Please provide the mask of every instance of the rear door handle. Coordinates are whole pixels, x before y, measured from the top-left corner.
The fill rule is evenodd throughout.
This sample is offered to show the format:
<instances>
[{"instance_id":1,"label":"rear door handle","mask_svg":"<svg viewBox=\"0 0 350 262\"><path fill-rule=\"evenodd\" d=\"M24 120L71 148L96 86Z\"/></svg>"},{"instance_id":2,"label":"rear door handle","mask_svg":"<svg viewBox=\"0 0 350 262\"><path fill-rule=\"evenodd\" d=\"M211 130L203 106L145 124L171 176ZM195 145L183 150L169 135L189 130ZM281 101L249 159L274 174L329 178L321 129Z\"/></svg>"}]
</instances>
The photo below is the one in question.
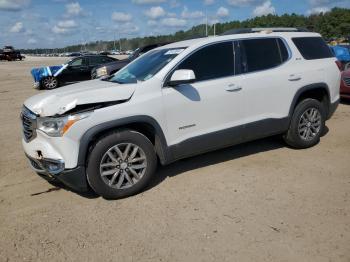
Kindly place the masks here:
<instances>
[{"instance_id":1,"label":"rear door handle","mask_svg":"<svg viewBox=\"0 0 350 262\"><path fill-rule=\"evenodd\" d=\"M300 75L296 74L291 74L288 79L290 81L298 81L302 79L302 77Z\"/></svg>"},{"instance_id":2,"label":"rear door handle","mask_svg":"<svg viewBox=\"0 0 350 262\"><path fill-rule=\"evenodd\" d=\"M242 87L238 86L235 85L235 84L231 84L225 88L226 91L231 92L238 92L242 90Z\"/></svg>"}]
</instances>

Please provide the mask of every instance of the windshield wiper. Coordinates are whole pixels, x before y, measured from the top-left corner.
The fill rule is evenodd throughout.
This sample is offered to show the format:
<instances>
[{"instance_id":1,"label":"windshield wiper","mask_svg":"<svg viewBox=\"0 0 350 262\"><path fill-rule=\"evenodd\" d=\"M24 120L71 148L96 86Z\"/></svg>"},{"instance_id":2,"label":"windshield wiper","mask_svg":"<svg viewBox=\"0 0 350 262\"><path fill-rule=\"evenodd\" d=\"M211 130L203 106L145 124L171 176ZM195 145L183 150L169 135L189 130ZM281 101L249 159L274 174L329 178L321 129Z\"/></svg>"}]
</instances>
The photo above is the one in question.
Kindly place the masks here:
<instances>
[{"instance_id":1,"label":"windshield wiper","mask_svg":"<svg viewBox=\"0 0 350 262\"><path fill-rule=\"evenodd\" d=\"M111 82L121 84L125 84L125 82L123 82L116 80L112 80L114 81L109 81Z\"/></svg>"},{"instance_id":2,"label":"windshield wiper","mask_svg":"<svg viewBox=\"0 0 350 262\"><path fill-rule=\"evenodd\" d=\"M105 81L121 84L125 84L123 82L115 80L110 80L114 77L112 76L114 75L106 77L100 79L101 81Z\"/></svg>"}]
</instances>

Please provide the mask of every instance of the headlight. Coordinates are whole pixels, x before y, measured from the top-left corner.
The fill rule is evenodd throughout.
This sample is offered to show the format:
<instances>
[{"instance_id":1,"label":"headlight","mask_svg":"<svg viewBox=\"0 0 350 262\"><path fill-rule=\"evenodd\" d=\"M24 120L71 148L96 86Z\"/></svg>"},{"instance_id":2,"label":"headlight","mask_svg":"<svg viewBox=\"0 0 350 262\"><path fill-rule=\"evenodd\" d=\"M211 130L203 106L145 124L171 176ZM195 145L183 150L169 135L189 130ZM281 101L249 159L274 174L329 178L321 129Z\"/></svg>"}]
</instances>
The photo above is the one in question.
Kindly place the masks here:
<instances>
[{"instance_id":1,"label":"headlight","mask_svg":"<svg viewBox=\"0 0 350 262\"><path fill-rule=\"evenodd\" d=\"M104 76L108 74L107 72L107 68L104 66L102 67L97 69L96 71L97 77L99 77Z\"/></svg>"},{"instance_id":2,"label":"headlight","mask_svg":"<svg viewBox=\"0 0 350 262\"><path fill-rule=\"evenodd\" d=\"M48 135L54 137L59 137L64 135L74 123L78 121L88 117L91 113L92 112L88 112L84 113L56 118L49 117L37 118L37 129L42 131L46 133Z\"/></svg>"}]
</instances>

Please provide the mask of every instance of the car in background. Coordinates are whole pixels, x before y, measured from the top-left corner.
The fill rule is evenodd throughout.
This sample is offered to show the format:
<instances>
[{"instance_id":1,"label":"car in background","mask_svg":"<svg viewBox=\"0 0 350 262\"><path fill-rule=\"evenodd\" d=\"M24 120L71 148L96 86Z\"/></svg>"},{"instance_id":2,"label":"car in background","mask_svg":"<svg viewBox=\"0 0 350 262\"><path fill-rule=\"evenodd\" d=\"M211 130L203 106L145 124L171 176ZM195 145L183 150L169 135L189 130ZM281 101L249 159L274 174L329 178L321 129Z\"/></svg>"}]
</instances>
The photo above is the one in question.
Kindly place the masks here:
<instances>
[{"instance_id":1,"label":"car in background","mask_svg":"<svg viewBox=\"0 0 350 262\"><path fill-rule=\"evenodd\" d=\"M102 77L111 75L115 73L128 64L143 54L155 48L168 44L170 43L157 43L159 44L154 44L148 45L138 48L126 59L116 61L96 67L92 69L91 74L91 78L93 79L97 79Z\"/></svg>"},{"instance_id":2,"label":"car in background","mask_svg":"<svg viewBox=\"0 0 350 262\"><path fill-rule=\"evenodd\" d=\"M350 99L350 69L347 70L342 72L341 83L340 90L340 94L341 98Z\"/></svg>"},{"instance_id":3,"label":"car in background","mask_svg":"<svg viewBox=\"0 0 350 262\"><path fill-rule=\"evenodd\" d=\"M331 50L332 50L336 57L342 64L342 69L345 70L350 69L350 45L338 45L334 46L331 46Z\"/></svg>"},{"instance_id":4,"label":"car in background","mask_svg":"<svg viewBox=\"0 0 350 262\"><path fill-rule=\"evenodd\" d=\"M11 61L14 61L19 60L21 61L26 57L22 55L21 54L19 51L14 51L16 52L9 53L8 56L10 57Z\"/></svg>"},{"instance_id":5,"label":"car in background","mask_svg":"<svg viewBox=\"0 0 350 262\"><path fill-rule=\"evenodd\" d=\"M6 46L1 50L0 51L0 60L14 61L18 60L22 60L26 57L22 55L20 55L22 54L18 51L13 48L15 47L10 46Z\"/></svg>"},{"instance_id":6,"label":"car in background","mask_svg":"<svg viewBox=\"0 0 350 262\"><path fill-rule=\"evenodd\" d=\"M77 57L82 56L82 53L78 52L73 52L66 55L68 57Z\"/></svg>"},{"instance_id":7,"label":"car in background","mask_svg":"<svg viewBox=\"0 0 350 262\"><path fill-rule=\"evenodd\" d=\"M112 54L108 51L102 51L98 54L103 55L110 55Z\"/></svg>"},{"instance_id":8,"label":"car in background","mask_svg":"<svg viewBox=\"0 0 350 262\"><path fill-rule=\"evenodd\" d=\"M99 65L107 63L118 60L111 57L99 55L85 55L70 60L66 63L62 65L56 66L51 66L31 69L31 73L34 79L34 87L40 89L52 89L56 88L65 84L88 80L91 78L91 69Z\"/></svg>"}]
</instances>

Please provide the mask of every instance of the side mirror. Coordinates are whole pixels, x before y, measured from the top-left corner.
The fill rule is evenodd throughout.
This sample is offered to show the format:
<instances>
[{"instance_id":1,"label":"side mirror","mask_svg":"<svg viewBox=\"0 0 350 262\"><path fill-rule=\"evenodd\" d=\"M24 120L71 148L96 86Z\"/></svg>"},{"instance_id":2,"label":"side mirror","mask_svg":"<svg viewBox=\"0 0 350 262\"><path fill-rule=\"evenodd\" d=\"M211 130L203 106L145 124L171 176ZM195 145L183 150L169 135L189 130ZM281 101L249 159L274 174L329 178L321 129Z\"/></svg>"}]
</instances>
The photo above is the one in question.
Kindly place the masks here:
<instances>
[{"instance_id":1,"label":"side mirror","mask_svg":"<svg viewBox=\"0 0 350 262\"><path fill-rule=\"evenodd\" d=\"M179 70L174 71L168 84L168 85L173 87L178 85L183 84L193 83L196 79L195 75L193 71L194 70L181 69Z\"/></svg>"}]
</instances>

